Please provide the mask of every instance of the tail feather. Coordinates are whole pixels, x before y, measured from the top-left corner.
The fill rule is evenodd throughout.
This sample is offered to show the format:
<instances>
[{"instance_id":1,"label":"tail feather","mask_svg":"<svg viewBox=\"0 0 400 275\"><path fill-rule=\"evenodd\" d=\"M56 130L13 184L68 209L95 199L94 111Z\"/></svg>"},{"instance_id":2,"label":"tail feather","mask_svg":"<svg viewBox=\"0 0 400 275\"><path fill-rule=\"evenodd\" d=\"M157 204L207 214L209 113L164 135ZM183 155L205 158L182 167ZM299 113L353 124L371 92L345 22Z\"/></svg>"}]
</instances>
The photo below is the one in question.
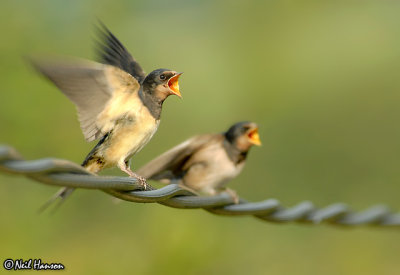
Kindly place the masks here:
<instances>
[{"instance_id":1,"label":"tail feather","mask_svg":"<svg viewBox=\"0 0 400 275\"><path fill-rule=\"evenodd\" d=\"M38 212L39 214L44 212L45 210L59 199L58 203L57 203L53 209L53 212L55 212L61 205L65 200L66 198L70 196L75 189L76 188L68 187L63 187L57 192L47 201L38 209Z\"/></svg>"},{"instance_id":2,"label":"tail feather","mask_svg":"<svg viewBox=\"0 0 400 275\"><path fill-rule=\"evenodd\" d=\"M90 151L81 165L86 168L90 171L95 173L102 169L103 164L104 166L104 161L102 157L98 155L100 147L109 137L111 133L112 132L109 132L104 135L99 141L95 147ZM93 164L93 163L97 163L98 169L92 168ZM88 168L91 167L90 169Z\"/></svg>"},{"instance_id":3,"label":"tail feather","mask_svg":"<svg viewBox=\"0 0 400 275\"><path fill-rule=\"evenodd\" d=\"M99 148L107 139L110 133L108 133L102 137L98 143L90 152L85 159L81 165L85 168L90 172L95 173L99 172L104 166L104 162L103 158L98 155ZM65 200L67 198L71 195L75 188L69 187L63 187L57 192L45 203L39 208L38 212L41 213L50 207L54 202L58 201L53 210L54 213L61 205Z\"/></svg>"}]
</instances>

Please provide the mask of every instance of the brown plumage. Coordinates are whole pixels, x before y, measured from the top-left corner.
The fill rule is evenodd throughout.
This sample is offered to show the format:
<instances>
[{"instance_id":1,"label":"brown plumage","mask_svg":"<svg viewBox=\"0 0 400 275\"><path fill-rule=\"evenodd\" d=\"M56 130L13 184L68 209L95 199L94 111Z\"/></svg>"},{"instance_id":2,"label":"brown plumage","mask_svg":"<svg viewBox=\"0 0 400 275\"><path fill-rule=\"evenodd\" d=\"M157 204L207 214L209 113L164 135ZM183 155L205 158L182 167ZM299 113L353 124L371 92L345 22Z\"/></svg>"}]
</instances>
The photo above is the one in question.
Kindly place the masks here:
<instances>
[{"instance_id":1,"label":"brown plumage","mask_svg":"<svg viewBox=\"0 0 400 275\"><path fill-rule=\"evenodd\" d=\"M175 182L188 189L196 193L204 193L212 195L224 189L225 184L230 180L237 176L243 169L248 152L252 146L261 144L258 134L258 128L256 124L251 122L239 122L230 127L227 132L220 134L201 135L193 137L174 147L148 163L139 169L138 173L149 179L157 180L161 182L168 183ZM238 197L232 190L228 190L237 202Z\"/></svg>"}]
</instances>

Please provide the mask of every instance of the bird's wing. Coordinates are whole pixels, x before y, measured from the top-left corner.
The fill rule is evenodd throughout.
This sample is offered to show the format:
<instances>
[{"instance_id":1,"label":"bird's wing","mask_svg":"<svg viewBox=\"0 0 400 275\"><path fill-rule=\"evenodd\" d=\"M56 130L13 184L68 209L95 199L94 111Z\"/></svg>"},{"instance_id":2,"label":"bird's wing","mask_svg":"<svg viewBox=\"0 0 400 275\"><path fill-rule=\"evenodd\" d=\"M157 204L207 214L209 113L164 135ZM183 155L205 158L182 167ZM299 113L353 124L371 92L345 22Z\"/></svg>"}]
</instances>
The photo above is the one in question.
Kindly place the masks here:
<instances>
[{"instance_id":1,"label":"bird's wing","mask_svg":"<svg viewBox=\"0 0 400 275\"><path fill-rule=\"evenodd\" d=\"M99 58L101 63L112 65L117 67L132 75L140 83L145 79L145 73L142 68L139 64L131 55L128 51L116 37L109 31L105 25L100 23L100 27L98 28L99 36L100 41L98 41L98 52Z\"/></svg>"},{"instance_id":2,"label":"bird's wing","mask_svg":"<svg viewBox=\"0 0 400 275\"><path fill-rule=\"evenodd\" d=\"M174 147L146 164L137 171L138 174L144 177L149 179L160 180L170 180L173 178L178 177L180 172L184 172L180 169L182 169L186 161L188 161L193 154L201 148L216 138L217 135L202 135L193 137Z\"/></svg>"},{"instance_id":3,"label":"bird's wing","mask_svg":"<svg viewBox=\"0 0 400 275\"><path fill-rule=\"evenodd\" d=\"M40 60L31 60L33 66L56 85L76 106L78 111L78 115L82 131L86 140L91 141L99 138L113 128L111 124L116 122L120 116L124 115L124 109L119 112L115 112L111 115L105 116L100 115L111 108L108 107L116 104L107 104L112 101L124 100L122 96L128 96L136 93L140 89L140 85L137 80L127 73L113 66L98 63L90 61L77 59L78 60Z\"/></svg>"}]
</instances>

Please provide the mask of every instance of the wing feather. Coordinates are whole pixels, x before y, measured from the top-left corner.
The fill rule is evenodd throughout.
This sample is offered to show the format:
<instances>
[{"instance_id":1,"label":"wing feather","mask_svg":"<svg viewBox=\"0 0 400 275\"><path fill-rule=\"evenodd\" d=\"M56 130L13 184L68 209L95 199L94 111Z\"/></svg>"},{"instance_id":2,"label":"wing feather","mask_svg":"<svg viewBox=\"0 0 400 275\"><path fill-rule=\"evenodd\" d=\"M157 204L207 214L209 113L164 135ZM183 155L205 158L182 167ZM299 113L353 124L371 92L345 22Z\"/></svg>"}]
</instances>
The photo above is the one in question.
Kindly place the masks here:
<instances>
[{"instance_id":1,"label":"wing feather","mask_svg":"<svg viewBox=\"0 0 400 275\"><path fill-rule=\"evenodd\" d=\"M156 180L170 180L174 178L178 177L184 164L194 153L217 137L219 135L200 135L191 138L174 147L146 164L137 171L138 174L146 178Z\"/></svg>"},{"instance_id":2,"label":"wing feather","mask_svg":"<svg viewBox=\"0 0 400 275\"><path fill-rule=\"evenodd\" d=\"M98 63L90 61L77 59L78 60L51 60L30 60L34 67L57 86L76 106L78 111L78 116L83 134L87 141L92 141L99 138L107 132L111 128L110 121L116 121L118 116L124 115L115 111L114 117L108 115L107 119L101 119L101 113L106 109L111 98L114 99L128 90L129 94L135 93L140 89L140 85L137 80L127 73L113 66ZM107 129L104 128L107 123Z\"/></svg>"},{"instance_id":3,"label":"wing feather","mask_svg":"<svg viewBox=\"0 0 400 275\"><path fill-rule=\"evenodd\" d=\"M98 44L98 53L100 62L118 67L119 68L130 74L135 78L141 83L146 75L139 63L134 59L128 51L123 45L108 29L105 25L100 22L100 26L98 30L100 41Z\"/></svg>"}]
</instances>

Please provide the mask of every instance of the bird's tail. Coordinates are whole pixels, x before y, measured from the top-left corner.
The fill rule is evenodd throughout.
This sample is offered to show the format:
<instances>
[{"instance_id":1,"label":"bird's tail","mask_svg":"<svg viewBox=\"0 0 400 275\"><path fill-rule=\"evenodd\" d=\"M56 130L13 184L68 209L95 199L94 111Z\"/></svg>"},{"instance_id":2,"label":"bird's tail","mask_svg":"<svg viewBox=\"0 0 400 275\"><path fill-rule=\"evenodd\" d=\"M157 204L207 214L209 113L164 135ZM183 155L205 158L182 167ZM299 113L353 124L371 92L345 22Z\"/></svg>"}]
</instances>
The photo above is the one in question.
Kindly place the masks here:
<instances>
[{"instance_id":1,"label":"bird's tail","mask_svg":"<svg viewBox=\"0 0 400 275\"><path fill-rule=\"evenodd\" d=\"M47 201L39 208L38 212L41 213L47 209L50 206L57 201L59 201L58 202L53 209L54 213L61 205L65 200L65 199L69 197L76 188L72 187L63 187L58 191ZM85 161L89 158L87 157L82 165L87 170L92 173L96 173L100 171L102 167L97 162L89 161Z\"/></svg>"},{"instance_id":2,"label":"bird's tail","mask_svg":"<svg viewBox=\"0 0 400 275\"><path fill-rule=\"evenodd\" d=\"M108 135L107 133L91 151L87 156L81 165L83 167L90 172L97 174L104 166L104 162L102 158L98 156L98 150L100 145L107 139ZM53 212L57 210L65 200L67 198L71 195L75 188L71 187L63 187L58 191L45 203L39 208L38 212L41 213L54 203L58 200L58 202L54 208Z\"/></svg>"},{"instance_id":3,"label":"bird's tail","mask_svg":"<svg viewBox=\"0 0 400 275\"><path fill-rule=\"evenodd\" d=\"M86 157L81 166L85 168L90 172L97 174L104 166L104 161L102 157L98 154L100 146L108 139L110 133L108 133L102 137L98 143L90 152ZM58 200L59 200L57 204L54 209L54 211L57 210L64 200L71 195L75 188L69 187L63 187L56 193L44 204L40 207L39 212L40 213L47 209L51 205Z\"/></svg>"},{"instance_id":4,"label":"bird's tail","mask_svg":"<svg viewBox=\"0 0 400 275\"><path fill-rule=\"evenodd\" d=\"M53 209L54 213L61 205L65 200L65 199L69 197L76 188L72 187L63 187L58 191L48 200L39 208L38 212L41 213L47 209L50 206L57 201L59 201L58 202ZM90 172L95 173L97 173L102 168L100 166L95 163L97 162L88 162L86 165L82 164L83 167Z\"/></svg>"},{"instance_id":5,"label":"bird's tail","mask_svg":"<svg viewBox=\"0 0 400 275\"><path fill-rule=\"evenodd\" d=\"M58 191L48 200L39 208L38 212L41 213L47 209L47 208L58 200L58 202L53 209L53 213L54 212L59 208L66 198L70 196L75 189L76 188L68 187L63 187Z\"/></svg>"},{"instance_id":6,"label":"bird's tail","mask_svg":"<svg viewBox=\"0 0 400 275\"><path fill-rule=\"evenodd\" d=\"M110 133L107 133L101 138L97 144L89 153L81 165L89 171L93 173L96 173L103 169L104 165L104 161L103 157L99 153L100 148L103 143L109 139Z\"/></svg>"}]
</instances>

